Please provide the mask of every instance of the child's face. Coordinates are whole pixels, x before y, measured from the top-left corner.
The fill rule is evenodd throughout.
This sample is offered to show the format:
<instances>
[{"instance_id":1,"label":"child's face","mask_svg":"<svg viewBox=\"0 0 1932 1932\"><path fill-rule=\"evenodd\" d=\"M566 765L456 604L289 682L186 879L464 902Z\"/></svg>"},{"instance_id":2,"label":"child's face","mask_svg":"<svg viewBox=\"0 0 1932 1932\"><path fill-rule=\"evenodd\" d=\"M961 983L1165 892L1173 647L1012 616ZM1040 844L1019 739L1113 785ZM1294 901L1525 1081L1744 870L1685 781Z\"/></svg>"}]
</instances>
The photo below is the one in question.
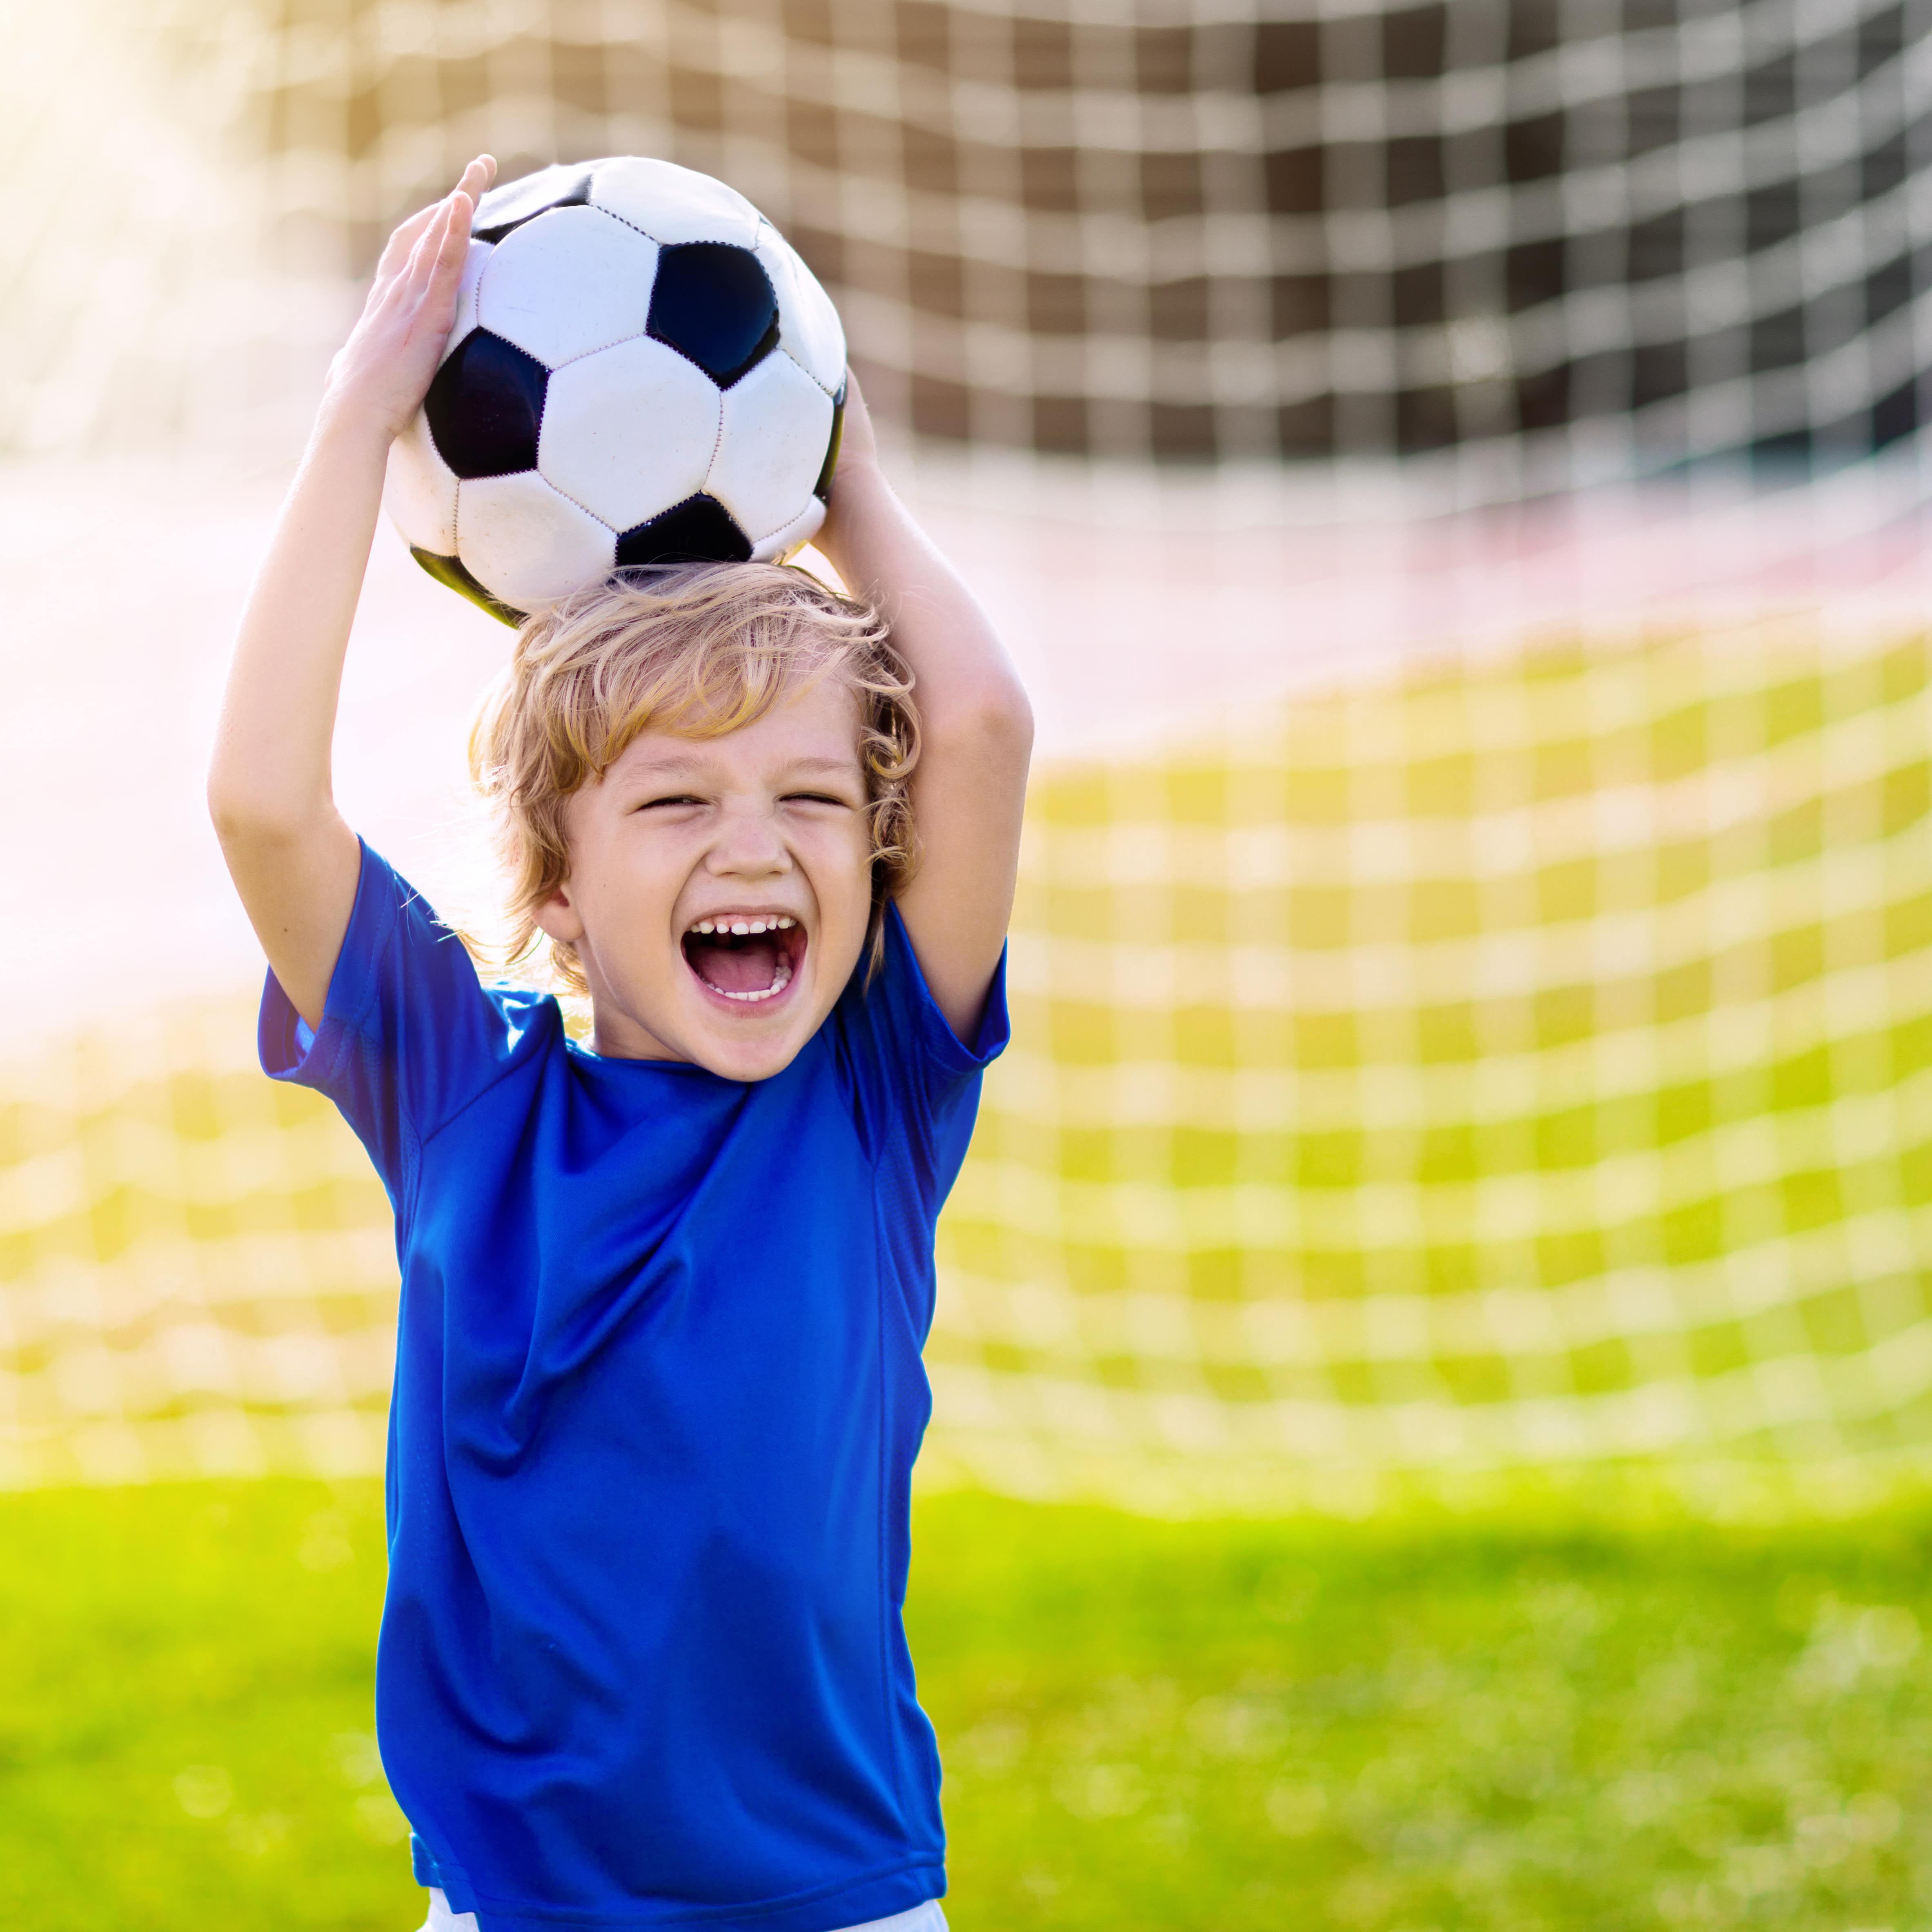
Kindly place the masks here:
<instances>
[{"instance_id":1,"label":"child's face","mask_svg":"<svg viewBox=\"0 0 1932 1932\"><path fill-rule=\"evenodd\" d=\"M796 691L755 722L722 737L698 740L654 728L639 735L602 778L571 796L565 810L571 876L538 917L548 933L575 944L591 992L597 1050L609 1054L689 1060L729 1079L758 1080L782 1070L826 1017L854 970L868 928L871 906L870 843L856 699L846 684L825 676Z\"/></svg>"}]
</instances>

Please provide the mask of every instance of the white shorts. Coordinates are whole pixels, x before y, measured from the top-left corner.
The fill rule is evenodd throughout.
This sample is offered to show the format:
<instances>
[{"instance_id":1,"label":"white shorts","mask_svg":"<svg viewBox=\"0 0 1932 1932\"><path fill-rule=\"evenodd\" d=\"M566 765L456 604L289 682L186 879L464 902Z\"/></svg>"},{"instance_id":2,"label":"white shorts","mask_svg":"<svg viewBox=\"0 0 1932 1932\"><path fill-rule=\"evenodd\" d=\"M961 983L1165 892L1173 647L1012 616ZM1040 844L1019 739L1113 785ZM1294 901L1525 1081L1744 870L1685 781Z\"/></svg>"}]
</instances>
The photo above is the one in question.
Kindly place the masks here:
<instances>
[{"instance_id":1,"label":"white shorts","mask_svg":"<svg viewBox=\"0 0 1932 1932\"><path fill-rule=\"evenodd\" d=\"M932 1900L896 1916L844 1929L844 1932L948 1932L947 1922L938 1900ZM445 1896L439 1889L430 1889L429 1916L421 1932L479 1932L475 1914L452 1914Z\"/></svg>"}]
</instances>

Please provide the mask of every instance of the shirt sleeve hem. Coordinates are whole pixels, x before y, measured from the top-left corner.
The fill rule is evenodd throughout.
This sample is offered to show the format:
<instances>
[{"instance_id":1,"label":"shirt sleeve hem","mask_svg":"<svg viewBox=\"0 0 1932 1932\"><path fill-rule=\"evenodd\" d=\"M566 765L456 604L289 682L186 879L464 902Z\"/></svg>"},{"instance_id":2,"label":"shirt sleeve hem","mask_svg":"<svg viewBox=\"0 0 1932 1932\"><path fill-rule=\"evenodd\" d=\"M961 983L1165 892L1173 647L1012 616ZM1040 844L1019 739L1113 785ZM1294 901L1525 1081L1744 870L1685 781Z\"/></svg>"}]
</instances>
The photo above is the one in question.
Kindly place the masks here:
<instances>
[{"instance_id":1,"label":"shirt sleeve hem","mask_svg":"<svg viewBox=\"0 0 1932 1932\"><path fill-rule=\"evenodd\" d=\"M1011 1036L1006 988L1007 950L1004 944L988 986L980 1018L970 1040L962 1040L934 1000L897 905L888 904L886 913L890 943L902 950L920 1018L922 1041L939 1070L950 1076L962 1076L983 1070L1005 1050Z\"/></svg>"},{"instance_id":2,"label":"shirt sleeve hem","mask_svg":"<svg viewBox=\"0 0 1932 1932\"><path fill-rule=\"evenodd\" d=\"M396 919L394 890L383 889L394 877L364 841L358 839L360 866L355 899L326 994L322 1023L305 1052L298 1042L296 1029L300 1016L271 969L266 976L258 1024L258 1048L263 1071L271 1078L312 1084L330 1075L339 1065L346 1036L362 1030L360 1023L376 992L376 965L393 935Z\"/></svg>"}]
</instances>

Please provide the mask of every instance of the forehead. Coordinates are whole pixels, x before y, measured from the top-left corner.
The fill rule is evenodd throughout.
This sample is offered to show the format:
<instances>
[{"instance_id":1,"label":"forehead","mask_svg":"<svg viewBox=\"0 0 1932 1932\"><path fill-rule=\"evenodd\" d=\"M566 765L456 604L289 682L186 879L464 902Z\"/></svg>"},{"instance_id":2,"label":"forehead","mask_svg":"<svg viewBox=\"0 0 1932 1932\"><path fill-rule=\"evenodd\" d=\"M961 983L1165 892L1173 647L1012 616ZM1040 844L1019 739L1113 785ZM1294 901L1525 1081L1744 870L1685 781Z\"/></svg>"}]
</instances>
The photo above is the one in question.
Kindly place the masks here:
<instances>
[{"instance_id":1,"label":"forehead","mask_svg":"<svg viewBox=\"0 0 1932 1932\"><path fill-rule=\"evenodd\" d=\"M856 694L842 678L822 676L791 691L760 718L733 731L715 736L696 736L667 725L652 724L638 736L613 764L609 776L672 772L808 767L855 770L859 767L860 712Z\"/></svg>"}]
</instances>

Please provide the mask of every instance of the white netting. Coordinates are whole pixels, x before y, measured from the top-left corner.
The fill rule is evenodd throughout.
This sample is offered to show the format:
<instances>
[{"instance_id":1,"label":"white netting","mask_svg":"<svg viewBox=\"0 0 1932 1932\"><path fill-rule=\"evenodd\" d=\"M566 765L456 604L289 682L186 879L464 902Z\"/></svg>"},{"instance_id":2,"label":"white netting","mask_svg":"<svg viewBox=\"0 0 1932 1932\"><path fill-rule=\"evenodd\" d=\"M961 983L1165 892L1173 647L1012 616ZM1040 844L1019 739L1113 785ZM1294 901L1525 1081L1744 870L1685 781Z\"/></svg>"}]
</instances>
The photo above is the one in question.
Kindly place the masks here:
<instances>
[{"instance_id":1,"label":"white netting","mask_svg":"<svg viewBox=\"0 0 1932 1932\"><path fill-rule=\"evenodd\" d=\"M70 776L78 716L100 776L59 852L15 854L24 956L0 991L110 1017L10 1051L0 1093L0 1481L274 1466L370 1468L380 1458L394 1282L382 1196L340 1125L252 1073L237 922L210 854L154 830L188 824L221 632L267 509L226 451L286 456L385 226L488 146L507 170L607 152L655 152L727 176L784 226L838 297L868 392L918 446L927 507L1017 639L1054 748L1138 735L1141 750L1045 776L1036 794L1014 948L1018 1033L944 1235L932 1469L1142 1500L1350 1496L1424 1472L1664 1460L1915 1469L1932 1445L1926 802L1924 418L1932 0L1513 0L1414 8L641 0L82 0L0 20L0 162L20 268L0 284L0 452L191 448L236 484L204 530L154 466L0 475L14 621L0 792L22 824ZM352 670L343 764L362 824L433 890L469 878L476 826L398 779L483 656L380 556ZM158 954L219 959L208 1002L150 1011ZM1149 728L1232 699L1249 715L1180 752L1145 749ZM1477 640L1454 670L1402 669L1419 644ZM1348 674L1353 688L1281 706L1283 690ZM135 924L114 976L112 906Z\"/></svg>"},{"instance_id":2,"label":"white netting","mask_svg":"<svg viewBox=\"0 0 1932 1932\"><path fill-rule=\"evenodd\" d=\"M785 227L841 301L860 370L884 407L924 434L1109 458L1266 460L1461 450L1448 477L1462 500L1499 499L1722 454L1844 458L1917 434L1928 344L1927 247L1932 234L1932 0L1474 0L1400 8L1173 1L1004 8L926 0L172 0L160 8L95 0L7 33L37 55L14 62L14 193L50 235L27 250L35 268L94 248L96 335L157 326L190 360L198 328L235 337L238 262L344 278L365 267L386 226L487 145L514 172L556 158L628 151L663 153L727 176ZM116 417L16 400L0 416L0 439L117 432ZM0 331L62 307L16 289L0 300ZM210 286L208 249L172 245L214 227L226 284Z\"/></svg>"},{"instance_id":3,"label":"white netting","mask_svg":"<svg viewBox=\"0 0 1932 1932\"><path fill-rule=\"evenodd\" d=\"M1932 1436L1931 719L1926 639L1786 628L1528 653L1294 706L1166 756L1066 769L1036 789L1013 934L1014 1048L989 1079L979 1134L943 1228L930 1472L1138 1500L1290 1500L1438 1472L1755 1460L1852 1473L1921 1466ZM352 1138L322 1103L256 1075L244 1000L113 1028L12 1073L0 1143L0 1480L277 1466L374 1467L380 1452L395 1286L387 1202Z\"/></svg>"}]
</instances>

